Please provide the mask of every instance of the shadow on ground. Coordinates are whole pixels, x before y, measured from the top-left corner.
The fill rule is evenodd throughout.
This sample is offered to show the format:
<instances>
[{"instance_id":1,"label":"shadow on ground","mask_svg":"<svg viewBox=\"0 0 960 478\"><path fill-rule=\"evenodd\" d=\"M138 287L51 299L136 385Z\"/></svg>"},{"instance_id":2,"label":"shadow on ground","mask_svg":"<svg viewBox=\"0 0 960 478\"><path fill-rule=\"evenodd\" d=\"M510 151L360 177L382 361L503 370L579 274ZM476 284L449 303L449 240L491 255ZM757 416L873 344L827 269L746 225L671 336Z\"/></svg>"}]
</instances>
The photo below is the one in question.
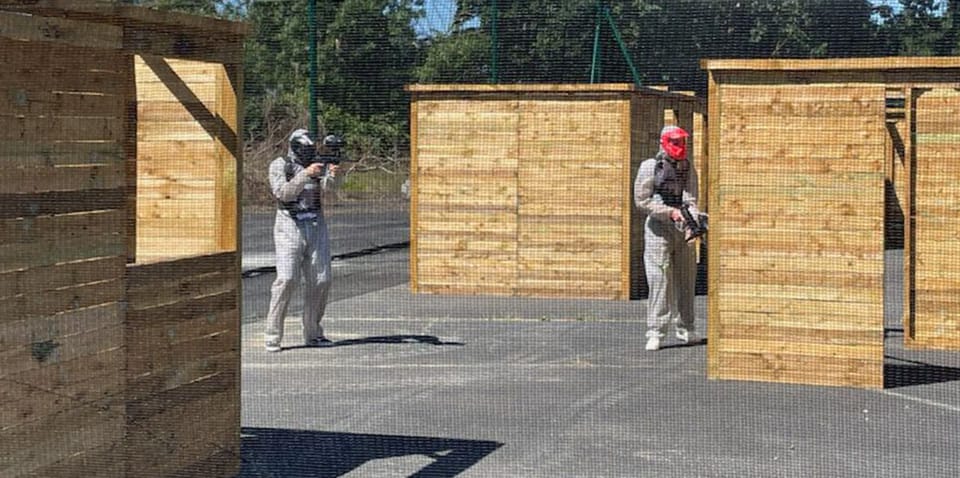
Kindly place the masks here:
<instances>
[{"instance_id":1,"label":"shadow on ground","mask_svg":"<svg viewBox=\"0 0 960 478\"><path fill-rule=\"evenodd\" d=\"M296 478L317 478L342 476L373 460L414 455L420 455L432 458L433 462L416 472L412 477L453 477L463 472L503 445L499 442L423 437L356 434L265 428L242 428L241 435L242 470L236 478L271 477Z\"/></svg>"},{"instance_id":2,"label":"shadow on ground","mask_svg":"<svg viewBox=\"0 0 960 478\"><path fill-rule=\"evenodd\" d=\"M885 359L892 359L902 363L891 364L891 363L884 364L884 388L894 388L947 382L960 380L960 368L942 366L885 355Z\"/></svg>"},{"instance_id":3,"label":"shadow on ground","mask_svg":"<svg viewBox=\"0 0 960 478\"><path fill-rule=\"evenodd\" d=\"M349 339L334 341L324 346L324 348L373 344L426 344L438 346L463 346L466 344L459 342L446 342L435 336L423 335L393 335L391 336L376 336L353 339ZM288 350L304 348L316 348L312 346L301 345L299 346L284 347L283 350Z\"/></svg>"}]
</instances>

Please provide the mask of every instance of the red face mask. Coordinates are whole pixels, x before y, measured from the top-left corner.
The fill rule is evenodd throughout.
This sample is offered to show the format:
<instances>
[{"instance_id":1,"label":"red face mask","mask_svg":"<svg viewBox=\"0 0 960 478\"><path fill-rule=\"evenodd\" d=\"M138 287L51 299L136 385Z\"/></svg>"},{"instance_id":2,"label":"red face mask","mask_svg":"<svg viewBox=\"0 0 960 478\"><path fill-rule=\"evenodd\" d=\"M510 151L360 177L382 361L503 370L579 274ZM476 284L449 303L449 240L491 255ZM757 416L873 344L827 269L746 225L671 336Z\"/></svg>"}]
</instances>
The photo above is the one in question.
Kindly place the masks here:
<instances>
[{"instance_id":1,"label":"red face mask","mask_svg":"<svg viewBox=\"0 0 960 478\"><path fill-rule=\"evenodd\" d=\"M689 135L683 129L677 128L663 134L660 139L660 144L663 150L674 160L684 160L687 158L686 139Z\"/></svg>"}]
</instances>

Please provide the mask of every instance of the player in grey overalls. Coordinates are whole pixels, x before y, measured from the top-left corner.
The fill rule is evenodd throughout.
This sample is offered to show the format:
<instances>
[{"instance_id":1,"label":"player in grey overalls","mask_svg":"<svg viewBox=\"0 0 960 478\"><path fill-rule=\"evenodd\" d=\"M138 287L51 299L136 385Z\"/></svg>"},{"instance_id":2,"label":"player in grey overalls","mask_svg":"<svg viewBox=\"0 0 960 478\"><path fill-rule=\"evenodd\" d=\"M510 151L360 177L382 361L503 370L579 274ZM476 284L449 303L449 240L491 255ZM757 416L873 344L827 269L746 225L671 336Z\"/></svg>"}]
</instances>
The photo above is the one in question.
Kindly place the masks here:
<instances>
[{"instance_id":1,"label":"player in grey overalls","mask_svg":"<svg viewBox=\"0 0 960 478\"><path fill-rule=\"evenodd\" d=\"M336 166L310 162L316 157L316 145L306 129L297 129L290 134L288 155L274 159L269 166L269 180L272 192L278 202L274 228L277 278L272 285L265 335L267 351L280 351L286 312L292 293L302 276L303 282L303 301L304 307L302 319L304 344L308 346L321 346L330 344L320 324L327 302L332 279L330 243L321 205L321 196L331 178L335 175Z\"/></svg>"},{"instance_id":2,"label":"player in grey overalls","mask_svg":"<svg viewBox=\"0 0 960 478\"><path fill-rule=\"evenodd\" d=\"M687 157L686 144L688 133L679 127L667 126L661 132L660 149L655 157L646 160L641 164L635 181L634 196L635 205L646 215L643 256L649 289L647 312L646 350L658 350L671 323L675 323L675 335L683 344L697 339L694 333L694 302L696 271L696 259L694 245L686 241L685 234L677 225L683 221L679 208L683 202L689 205L693 214L697 214L698 181L695 169Z\"/></svg>"}]
</instances>

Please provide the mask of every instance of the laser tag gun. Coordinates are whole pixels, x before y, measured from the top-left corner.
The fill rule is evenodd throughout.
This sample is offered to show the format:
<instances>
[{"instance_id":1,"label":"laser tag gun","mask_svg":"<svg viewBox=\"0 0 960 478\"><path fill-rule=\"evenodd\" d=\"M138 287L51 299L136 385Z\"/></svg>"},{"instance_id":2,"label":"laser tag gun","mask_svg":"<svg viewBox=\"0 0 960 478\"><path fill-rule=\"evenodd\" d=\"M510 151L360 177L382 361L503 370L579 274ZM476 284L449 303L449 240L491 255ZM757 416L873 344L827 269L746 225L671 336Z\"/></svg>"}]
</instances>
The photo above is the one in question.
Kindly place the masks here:
<instances>
[{"instance_id":1,"label":"laser tag gun","mask_svg":"<svg viewBox=\"0 0 960 478\"><path fill-rule=\"evenodd\" d=\"M708 217L706 214L698 213L696 218L690 210L690 206L686 203L682 203L679 208L683 219L682 225L677 224L685 234L685 239L688 243L706 234L708 227Z\"/></svg>"}]
</instances>

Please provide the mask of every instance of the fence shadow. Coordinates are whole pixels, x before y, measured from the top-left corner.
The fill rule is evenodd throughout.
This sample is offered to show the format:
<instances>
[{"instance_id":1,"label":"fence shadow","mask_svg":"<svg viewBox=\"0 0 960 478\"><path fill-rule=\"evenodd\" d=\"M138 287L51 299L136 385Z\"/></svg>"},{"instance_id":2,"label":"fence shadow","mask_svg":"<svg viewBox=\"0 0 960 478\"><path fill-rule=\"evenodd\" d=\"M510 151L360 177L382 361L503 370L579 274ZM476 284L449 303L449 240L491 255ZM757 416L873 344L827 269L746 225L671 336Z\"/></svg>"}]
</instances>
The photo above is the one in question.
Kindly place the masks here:
<instances>
[{"instance_id":1,"label":"fence shadow","mask_svg":"<svg viewBox=\"0 0 960 478\"><path fill-rule=\"evenodd\" d=\"M894 364L888 363L884 364L884 388L894 388L947 382L960 380L960 368L941 366L889 356L884 358L906 363L898 363Z\"/></svg>"},{"instance_id":2,"label":"fence shadow","mask_svg":"<svg viewBox=\"0 0 960 478\"><path fill-rule=\"evenodd\" d=\"M463 472L503 445L493 441L468 440L424 437L358 434L266 428L242 428L241 451L242 469L237 478L260 478L264 477L307 478L340 477L372 460L413 455L423 455L435 460L415 473L410 477L453 477Z\"/></svg>"}]
</instances>

